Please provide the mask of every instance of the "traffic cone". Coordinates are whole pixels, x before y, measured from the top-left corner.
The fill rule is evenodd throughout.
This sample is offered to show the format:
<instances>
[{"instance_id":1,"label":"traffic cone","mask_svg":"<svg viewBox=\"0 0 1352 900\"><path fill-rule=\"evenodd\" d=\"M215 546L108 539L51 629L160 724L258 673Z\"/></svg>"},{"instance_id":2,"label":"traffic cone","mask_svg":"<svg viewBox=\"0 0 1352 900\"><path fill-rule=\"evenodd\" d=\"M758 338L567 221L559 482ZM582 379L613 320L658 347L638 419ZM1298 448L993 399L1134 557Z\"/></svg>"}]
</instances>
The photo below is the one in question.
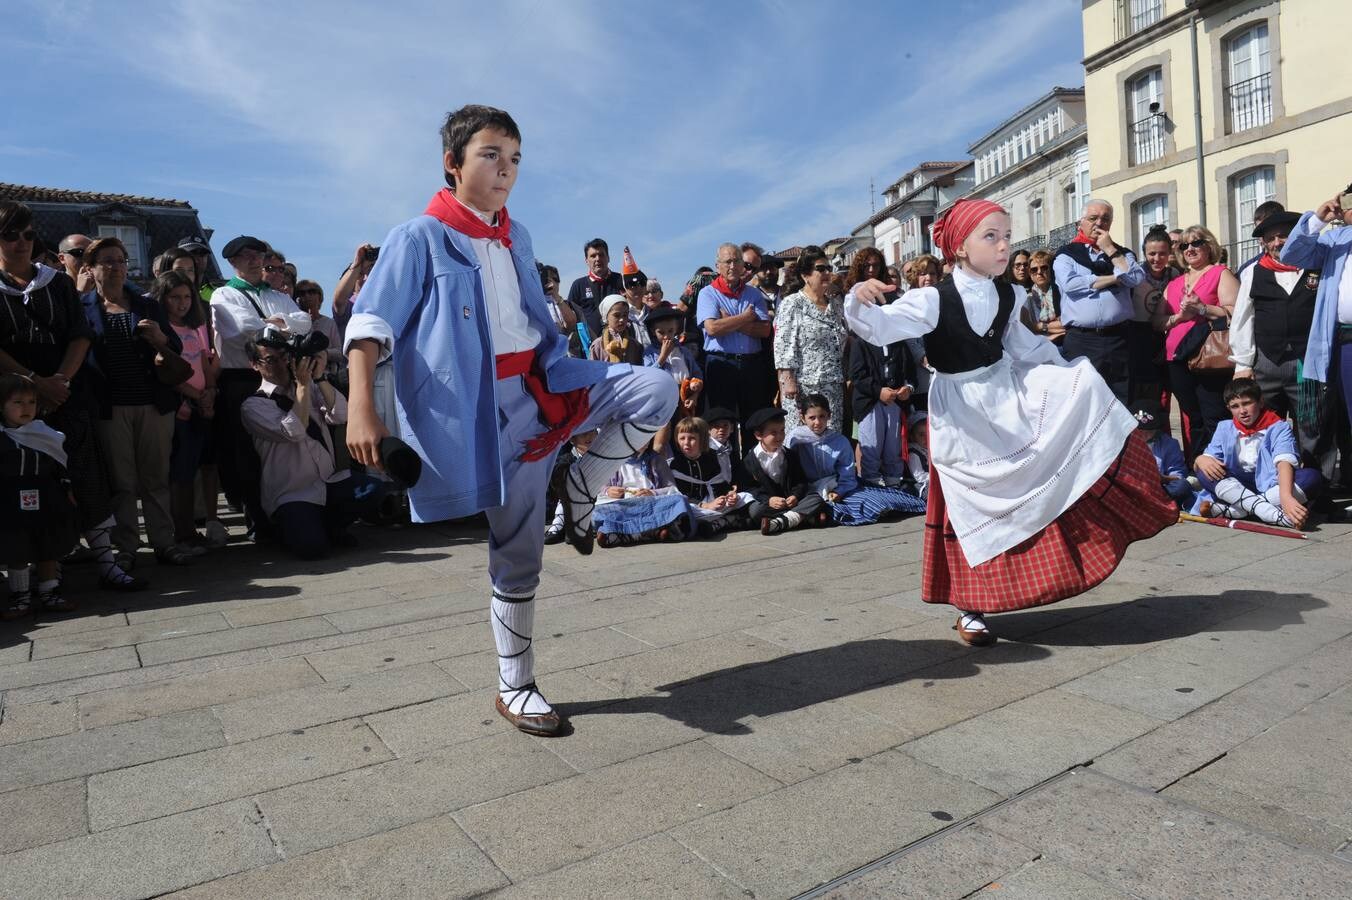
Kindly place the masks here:
<instances>
[{"instance_id":1,"label":"traffic cone","mask_svg":"<svg viewBox=\"0 0 1352 900\"><path fill-rule=\"evenodd\" d=\"M639 273L639 269L628 246L625 246L623 250L622 265L621 275L626 276Z\"/></svg>"}]
</instances>

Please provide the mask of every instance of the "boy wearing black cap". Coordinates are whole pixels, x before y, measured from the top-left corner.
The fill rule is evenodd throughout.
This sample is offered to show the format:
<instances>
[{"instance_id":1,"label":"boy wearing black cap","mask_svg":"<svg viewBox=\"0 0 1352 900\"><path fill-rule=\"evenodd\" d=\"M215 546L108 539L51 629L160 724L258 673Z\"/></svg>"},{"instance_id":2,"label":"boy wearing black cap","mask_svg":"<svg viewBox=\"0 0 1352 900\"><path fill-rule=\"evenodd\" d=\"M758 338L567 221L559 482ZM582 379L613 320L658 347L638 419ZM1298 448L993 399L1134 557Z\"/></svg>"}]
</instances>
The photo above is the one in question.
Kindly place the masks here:
<instances>
[{"instance_id":1,"label":"boy wearing black cap","mask_svg":"<svg viewBox=\"0 0 1352 900\"><path fill-rule=\"evenodd\" d=\"M734 471L739 467L740 456L739 433L735 416L729 409L722 407L709 407L702 417L709 427L709 449L718 456L722 479L731 483Z\"/></svg>"},{"instance_id":2,"label":"boy wearing black cap","mask_svg":"<svg viewBox=\"0 0 1352 900\"><path fill-rule=\"evenodd\" d=\"M1138 423L1137 430L1143 436L1155 459L1160 473L1162 484L1167 494L1175 500L1182 509L1190 509L1194 499L1194 492L1199 485L1197 479L1190 475L1186 467L1183 452L1177 440L1163 430L1166 420L1160 404L1149 399L1140 399L1129 408Z\"/></svg>"},{"instance_id":3,"label":"boy wearing black cap","mask_svg":"<svg viewBox=\"0 0 1352 900\"><path fill-rule=\"evenodd\" d=\"M744 456L742 485L754 498L748 509L752 522L759 521L762 535L774 535L813 522L822 505L822 498L811 490L807 478L797 457L784 449L786 415L782 409L770 407L759 410L748 417L746 428L756 436L757 444Z\"/></svg>"},{"instance_id":4,"label":"boy wearing black cap","mask_svg":"<svg viewBox=\"0 0 1352 900\"><path fill-rule=\"evenodd\" d=\"M670 425L654 438L654 449L664 453L669 442L668 438L677 421L683 418L695 415L703 385L703 375L693 352L679 341L684 316L673 307L664 304L647 310L643 327L649 340L644 350L644 365L661 369L672 377L678 388L679 400Z\"/></svg>"}]
</instances>

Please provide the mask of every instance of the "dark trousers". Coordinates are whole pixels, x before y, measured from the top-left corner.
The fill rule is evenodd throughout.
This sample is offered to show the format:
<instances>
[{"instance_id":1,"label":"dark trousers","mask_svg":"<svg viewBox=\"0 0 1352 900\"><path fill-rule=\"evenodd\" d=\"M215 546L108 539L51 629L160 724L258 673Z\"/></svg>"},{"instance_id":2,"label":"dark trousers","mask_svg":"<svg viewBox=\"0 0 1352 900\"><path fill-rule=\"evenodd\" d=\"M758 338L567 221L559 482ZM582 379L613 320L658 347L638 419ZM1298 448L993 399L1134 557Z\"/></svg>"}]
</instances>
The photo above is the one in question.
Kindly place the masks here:
<instances>
[{"instance_id":1,"label":"dark trousers","mask_svg":"<svg viewBox=\"0 0 1352 900\"><path fill-rule=\"evenodd\" d=\"M1068 361L1082 356L1088 358L1120 402L1126 404L1129 400L1130 376L1130 357L1126 323L1108 332L1085 331L1069 326L1061 347L1062 356Z\"/></svg>"},{"instance_id":2,"label":"dark trousers","mask_svg":"<svg viewBox=\"0 0 1352 900\"><path fill-rule=\"evenodd\" d=\"M1189 465L1208 445L1219 423L1231 417L1223 399L1223 390L1234 374L1230 371L1193 371L1188 368L1186 361L1171 361L1169 365L1169 380L1171 390L1178 403L1180 412L1189 418L1189 444L1184 450Z\"/></svg>"},{"instance_id":3,"label":"dark trousers","mask_svg":"<svg viewBox=\"0 0 1352 900\"><path fill-rule=\"evenodd\" d=\"M1159 401L1166 378L1163 365L1164 335L1154 330L1149 322L1128 322L1127 338L1129 357L1129 398L1132 403L1142 400Z\"/></svg>"},{"instance_id":4,"label":"dark trousers","mask_svg":"<svg viewBox=\"0 0 1352 900\"><path fill-rule=\"evenodd\" d=\"M317 559L327 556L336 537L359 517L376 513L381 501L389 490L389 484L364 473L354 472L345 480L327 485L326 503L322 506L307 502L284 503L273 512L272 521L279 541L284 548L301 559Z\"/></svg>"},{"instance_id":5,"label":"dark trousers","mask_svg":"<svg viewBox=\"0 0 1352 900\"><path fill-rule=\"evenodd\" d=\"M754 524L759 524L761 518L781 516L786 512L797 512L807 520L814 516L822 508L823 502L819 494L809 491L807 496L799 498L797 504L790 510L776 510L771 508L768 503L757 500L753 500L747 507L748 513Z\"/></svg>"},{"instance_id":6,"label":"dark trousers","mask_svg":"<svg viewBox=\"0 0 1352 900\"><path fill-rule=\"evenodd\" d=\"M773 369L767 369L766 354L762 352L736 356L710 351L706 353L705 372L705 408L722 406L731 410L737 415L739 423L744 423L751 414L770 405L773 397Z\"/></svg>"},{"instance_id":7,"label":"dark trousers","mask_svg":"<svg viewBox=\"0 0 1352 900\"><path fill-rule=\"evenodd\" d=\"M1294 359L1276 364L1257 349L1252 372L1262 391L1265 405L1284 418L1289 415L1294 419L1297 438L1302 457L1302 465L1316 467L1326 481L1333 481L1337 455L1333 414L1336 410L1330 403L1329 386L1313 381L1300 382L1297 378L1298 362Z\"/></svg>"},{"instance_id":8,"label":"dark trousers","mask_svg":"<svg viewBox=\"0 0 1352 900\"><path fill-rule=\"evenodd\" d=\"M216 449L218 470L221 487L229 503L243 508L247 523L251 529L258 523L265 521L259 497L259 467L257 454L251 438L242 425L241 416L242 402L260 389L261 378L255 371L246 369L226 369L221 372L218 382L218 395L213 423L213 438Z\"/></svg>"}]
</instances>

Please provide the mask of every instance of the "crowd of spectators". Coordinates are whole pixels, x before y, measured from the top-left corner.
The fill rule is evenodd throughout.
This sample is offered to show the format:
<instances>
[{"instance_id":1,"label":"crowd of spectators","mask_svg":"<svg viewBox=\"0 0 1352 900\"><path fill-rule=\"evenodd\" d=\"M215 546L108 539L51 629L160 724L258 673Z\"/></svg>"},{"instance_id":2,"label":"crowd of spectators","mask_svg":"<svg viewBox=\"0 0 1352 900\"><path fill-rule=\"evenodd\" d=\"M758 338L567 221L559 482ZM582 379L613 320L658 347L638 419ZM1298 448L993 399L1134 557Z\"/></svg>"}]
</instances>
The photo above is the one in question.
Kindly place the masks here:
<instances>
[{"instance_id":1,"label":"crowd of spectators","mask_svg":"<svg viewBox=\"0 0 1352 900\"><path fill-rule=\"evenodd\" d=\"M0 205L0 398L4 413L0 460L6 510L0 524L10 591L5 617L73 608L60 589L60 562L87 556L108 591L144 590L143 545L160 565L191 565L230 541L220 496L244 524L235 534L310 559L350 543L353 521L397 522L405 506L398 482L352 465L344 446L346 363L340 347L354 301L379 258L378 247L362 244L334 287L328 316L324 288L259 237L237 236L221 249L232 276L222 284L206 282L210 247L192 236L155 258L151 284L131 283L126 249L116 238L67 235L50 248L39 240L29 208L8 200ZM773 534L796 527L867 523L889 513L915 512L926 494L927 363L922 339L873 348L848 333L841 300L856 283L875 278L902 292L939 283L949 268L928 254L891 267L878 249L863 248L843 268L813 245L785 264L753 243L726 243L671 297L623 251L622 271L612 270L609 244L597 237L582 246L583 272L563 294L557 266L538 267L551 314L572 355L663 369L675 379L682 399L668 426L623 468L598 500L603 546L712 536L738 526ZM1352 236L1352 192L1300 217L1271 202L1256 209L1252 232L1263 252L1232 270L1214 234L1203 226L1151 228L1138 250L1116 240L1112 206L1090 199L1069 245L1013 252L1005 279L1016 288L1022 322L1072 357L1086 356L1162 448L1177 406L1181 462L1160 448L1161 476L1172 495L1189 508L1251 514L1259 505L1224 484L1228 471L1270 502L1266 520L1300 526L1321 485L1348 480L1348 410L1352 389L1352 289L1344 262ZM1264 451L1272 471L1254 480L1253 423L1287 422L1291 435ZM374 375L378 409L391 434L399 434L393 378L382 366ZM563 540L560 523L542 522L549 543Z\"/></svg>"}]
</instances>

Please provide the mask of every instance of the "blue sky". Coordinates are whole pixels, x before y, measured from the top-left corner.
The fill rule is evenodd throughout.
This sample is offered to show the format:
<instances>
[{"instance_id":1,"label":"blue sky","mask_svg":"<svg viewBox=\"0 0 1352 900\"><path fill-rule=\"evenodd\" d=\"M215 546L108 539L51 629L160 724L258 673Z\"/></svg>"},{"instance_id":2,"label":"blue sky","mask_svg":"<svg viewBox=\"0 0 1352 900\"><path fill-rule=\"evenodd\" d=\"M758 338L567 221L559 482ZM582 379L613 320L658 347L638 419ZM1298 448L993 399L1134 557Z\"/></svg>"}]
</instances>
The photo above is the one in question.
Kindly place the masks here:
<instances>
[{"instance_id":1,"label":"blue sky","mask_svg":"<svg viewBox=\"0 0 1352 900\"><path fill-rule=\"evenodd\" d=\"M1052 87L1082 85L1080 0L825 3L778 0L657 4L547 0L358 3L183 0L173 3L12 0L0 53L23 64L6 66L10 126L0 141L0 181L184 199L197 207L216 247L243 232L270 240L329 292L358 242L379 242L391 226L420 212L440 182L438 129L446 111L472 101L511 111L523 131L523 167L508 208L531 230L538 258L559 266L566 284L583 271L582 243L598 234L609 241L614 258L627 243L646 272L677 291L697 265L711 262L719 242L753 240L773 250L847 234L870 212L870 177L878 192L922 159L963 159L972 140Z\"/></svg>"}]
</instances>

